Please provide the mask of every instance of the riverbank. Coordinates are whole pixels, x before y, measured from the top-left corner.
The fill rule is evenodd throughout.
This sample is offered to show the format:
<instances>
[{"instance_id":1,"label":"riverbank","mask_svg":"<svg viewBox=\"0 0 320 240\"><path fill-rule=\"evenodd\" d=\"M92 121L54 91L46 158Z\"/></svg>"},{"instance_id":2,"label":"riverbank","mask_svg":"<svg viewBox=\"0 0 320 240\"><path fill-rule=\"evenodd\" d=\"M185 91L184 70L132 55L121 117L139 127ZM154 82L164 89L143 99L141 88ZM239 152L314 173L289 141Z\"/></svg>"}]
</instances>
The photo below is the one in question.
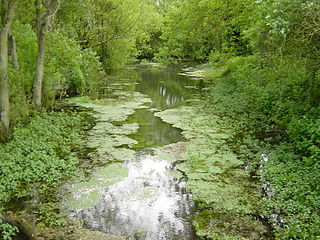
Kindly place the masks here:
<instances>
[{"instance_id":1,"label":"riverbank","mask_svg":"<svg viewBox=\"0 0 320 240\"><path fill-rule=\"evenodd\" d=\"M21 228L28 235L32 234L36 235L38 223L54 228L59 227L65 224L65 214L62 210L60 204L60 200L64 193L59 190L64 181L72 180L76 178L75 171L80 167L80 155L82 147L80 142L85 126L89 124L81 114L74 112L43 112L32 117L27 125L21 124L16 125L10 141L0 146L0 168L1 180L0 187L1 220L0 229L5 239L10 239L18 229L7 224L7 222L15 224Z\"/></svg>"},{"instance_id":2,"label":"riverbank","mask_svg":"<svg viewBox=\"0 0 320 240\"><path fill-rule=\"evenodd\" d=\"M252 57L235 58L222 65L215 64L208 68L206 76L209 82L209 91L198 109L205 109L207 116L219 116L221 125L230 129L230 135L225 143L239 159L243 161L250 175L254 181L259 180L262 192L259 202L259 214L273 226L276 239L318 239L319 232L317 227L320 219L319 208L319 181L317 177L319 168L317 153L318 148L312 137L317 127L317 110L313 109L309 113L305 104L305 109L300 108L303 95L299 94L299 99L291 94L292 86L298 91L300 82L293 82L287 83L290 87L280 82L274 82L267 76L270 71L269 66L262 68L259 64L259 59ZM266 80L263 87L258 80L253 81L258 75ZM293 77L292 70L289 66L288 69L282 68L281 71L288 71L288 76ZM297 105L292 105L294 101Z\"/></svg>"},{"instance_id":3,"label":"riverbank","mask_svg":"<svg viewBox=\"0 0 320 240\"><path fill-rule=\"evenodd\" d=\"M110 165L113 160L109 157L108 161L99 156L99 152L95 151L95 147L88 141L88 131L98 131L99 125L98 120L83 108L69 103L62 103L57 112L43 112L31 118L29 123L25 125L21 124L16 126L9 142L0 146L0 158L7 161L0 161L1 181L0 201L1 206L0 223L1 239L65 239L116 240L127 239L113 235L90 230L83 227L83 222L69 216L69 211L60 201L70 194L71 189L67 187L79 181L86 181L93 173L97 169L103 165ZM124 115L131 114L133 109L127 106L122 108ZM111 118L121 118L119 111L109 113ZM139 104L137 100L132 106L140 106L142 99ZM132 132L128 125L124 132ZM110 152L115 153L115 149L107 148ZM114 169L110 170L106 175L110 175ZM116 154L122 158L125 154ZM106 107L105 105L96 105L97 106ZM120 109L116 107L115 111Z\"/></svg>"}]
</instances>

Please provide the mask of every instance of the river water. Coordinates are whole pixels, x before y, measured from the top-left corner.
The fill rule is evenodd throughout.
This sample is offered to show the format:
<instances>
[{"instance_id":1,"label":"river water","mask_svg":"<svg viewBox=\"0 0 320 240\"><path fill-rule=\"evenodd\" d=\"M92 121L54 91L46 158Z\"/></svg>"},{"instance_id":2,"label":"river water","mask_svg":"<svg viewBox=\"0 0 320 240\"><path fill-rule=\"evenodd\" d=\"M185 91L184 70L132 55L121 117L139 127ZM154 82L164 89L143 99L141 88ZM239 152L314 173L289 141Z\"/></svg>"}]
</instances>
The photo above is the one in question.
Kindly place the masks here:
<instances>
[{"instance_id":1,"label":"river water","mask_svg":"<svg viewBox=\"0 0 320 240\"><path fill-rule=\"evenodd\" d=\"M112 97L113 90L134 91L147 95L152 101L147 109L140 109L130 116L126 123L138 123L140 127L137 133L131 136L140 143L136 146L137 153L135 157L123 164L128 170L128 176L121 181L106 188L98 204L88 209L78 209L72 212L75 217L85 219L85 226L91 229L128 237L132 239L159 240L192 240L197 239L191 223L193 204L185 190L185 183L173 177L170 173L174 168L171 161L162 160L149 149L183 141L180 131L165 123L159 118L154 116L154 112L183 105L195 95L198 81L179 75L175 69L155 70L149 67L133 67L115 73L110 76L106 86L101 88L101 97Z\"/></svg>"},{"instance_id":2,"label":"river water","mask_svg":"<svg viewBox=\"0 0 320 240\"><path fill-rule=\"evenodd\" d=\"M163 70L150 68L151 67L134 67L115 72L111 74L106 87L102 89L100 96L110 96L116 87L121 90L139 92L151 98L152 102L150 105L149 109L141 109L136 111L126 122L129 123L139 123L139 131L132 137L139 142L138 148L155 147L164 145L184 140L179 129L174 128L169 124L165 123L159 118L154 116L154 111L158 111L176 107L183 105L195 98L199 91L198 90L199 81L191 78L182 74L180 74L179 69L174 68L172 69L168 68Z\"/></svg>"}]
</instances>

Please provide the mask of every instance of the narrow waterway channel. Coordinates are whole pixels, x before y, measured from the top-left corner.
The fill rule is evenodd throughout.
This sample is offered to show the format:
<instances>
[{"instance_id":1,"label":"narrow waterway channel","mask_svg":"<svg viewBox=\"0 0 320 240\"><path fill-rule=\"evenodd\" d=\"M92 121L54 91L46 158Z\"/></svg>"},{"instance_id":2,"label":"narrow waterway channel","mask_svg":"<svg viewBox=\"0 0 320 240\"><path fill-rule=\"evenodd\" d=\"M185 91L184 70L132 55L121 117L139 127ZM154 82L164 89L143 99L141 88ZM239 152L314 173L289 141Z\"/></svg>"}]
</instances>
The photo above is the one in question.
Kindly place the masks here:
<instances>
[{"instance_id":1,"label":"narrow waterway channel","mask_svg":"<svg viewBox=\"0 0 320 240\"><path fill-rule=\"evenodd\" d=\"M130 115L126 123L139 123L139 129L137 133L131 136L139 142L137 148L156 147L184 140L179 129L174 128L169 124L165 123L159 118L154 116L154 112L185 105L189 101L195 98L198 92L197 87L200 82L184 75L180 75L179 69L170 69L170 68L162 70L156 68L144 67L134 67L120 71L114 72L110 77L108 84L101 93L101 96L110 96L114 91L114 89L125 91L135 91L143 94L149 97L152 101L147 109L137 109L134 114Z\"/></svg>"},{"instance_id":2,"label":"narrow waterway channel","mask_svg":"<svg viewBox=\"0 0 320 240\"><path fill-rule=\"evenodd\" d=\"M138 92L152 99L144 108L137 110L123 122L112 122L119 127L128 124L139 124L139 130L128 136L137 142L133 147L136 152L134 156L124 162L123 167L127 168L127 174L122 180L110 185L101 191L99 200L94 206L87 208L79 208L71 210L71 215L85 220L85 226L91 229L126 237L131 239L160 240L192 240L197 239L191 223L193 204L185 190L185 183L174 177L174 169L172 161L160 158L153 149L179 142L184 140L179 130L164 122L159 118L154 116L154 112L184 105L198 93L197 86L198 82L187 77L179 75L177 70L161 70L148 67L141 67L137 68L129 68L112 74L105 86L101 88L101 98L119 97L119 92ZM81 198L75 192L73 198ZM85 191L90 191L87 187Z\"/></svg>"}]
</instances>

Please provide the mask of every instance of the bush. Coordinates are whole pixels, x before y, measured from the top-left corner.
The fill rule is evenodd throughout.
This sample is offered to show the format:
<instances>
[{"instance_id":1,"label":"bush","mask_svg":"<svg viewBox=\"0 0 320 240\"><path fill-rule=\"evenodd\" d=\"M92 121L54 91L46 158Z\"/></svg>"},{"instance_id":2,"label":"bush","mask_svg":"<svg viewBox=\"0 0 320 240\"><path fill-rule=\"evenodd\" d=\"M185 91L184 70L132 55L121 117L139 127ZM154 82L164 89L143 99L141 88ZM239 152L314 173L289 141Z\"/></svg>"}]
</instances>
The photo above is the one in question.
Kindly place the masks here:
<instances>
[{"instance_id":1,"label":"bush","mask_svg":"<svg viewBox=\"0 0 320 240\"><path fill-rule=\"evenodd\" d=\"M278 228L278 237L282 239L317 239L320 233L317 223L320 221L320 215L319 211L320 203L320 199L319 195L320 187L318 176L319 164L319 157L317 157L317 163L309 162L295 154L295 148L289 144L281 144L269 154L270 161L265 164L265 170L264 180L272 183L275 194L272 199L272 201L268 201L270 215L275 213L280 215L284 222Z\"/></svg>"},{"instance_id":2,"label":"bush","mask_svg":"<svg viewBox=\"0 0 320 240\"><path fill-rule=\"evenodd\" d=\"M97 57L95 52L89 49L82 50L75 40L66 36L61 31L56 31L52 33L48 39L46 57L45 80L47 92L47 98L49 101L53 99L60 93L60 97L71 95L75 95L88 93L92 91L104 75L103 69L98 57Z\"/></svg>"},{"instance_id":3,"label":"bush","mask_svg":"<svg viewBox=\"0 0 320 240\"><path fill-rule=\"evenodd\" d=\"M76 93L82 93L85 86L85 78L81 68L82 62L82 53L80 48L73 39L69 38L65 36L59 31L55 31L50 34L50 38L48 38L47 45L45 71L45 81L47 88L47 93L49 96L49 98L53 98L57 91L66 91L67 89L71 92Z\"/></svg>"},{"instance_id":4,"label":"bush","mask_svg":"<svg viewBox=\"0 0 320 240\"><path fill-rule=\"evenodd\" d=\"M73 94L82 94L94 92L104 75L101 64L95 52L89 49L82 50L75 40L68 37L60 31L51 32L47 39L46 44L45 69L43 84L43 98L45 107L50 107L54 102L55 98L61 98ZM19 71L14 70L11 65L9 73L10 85L10 98L12 106L11 117L14 123L26 120L32 108L31 101L35 70L35 66L37 55L37 38L35 32L29 24L23 24L17 21L13 25L13 33L16 38L18 60L20 67Z\"/></svg>"},{"instance_id":5,"label":"bush","mask_svg":"<svg viewBox=\"0 0 320 240\"><path fill-rule=\"evenodd\" d=\"M86 49L82 51L82 61L81 68L84 76L86 80L85 79L84 93L90 94L94 98L98 98L97 92L99 91L100 84L103 80L105 76L105 73L102 67L102 63L99 60L99 58L95 52L89 49Z\"/></svg>"}]
</instances>

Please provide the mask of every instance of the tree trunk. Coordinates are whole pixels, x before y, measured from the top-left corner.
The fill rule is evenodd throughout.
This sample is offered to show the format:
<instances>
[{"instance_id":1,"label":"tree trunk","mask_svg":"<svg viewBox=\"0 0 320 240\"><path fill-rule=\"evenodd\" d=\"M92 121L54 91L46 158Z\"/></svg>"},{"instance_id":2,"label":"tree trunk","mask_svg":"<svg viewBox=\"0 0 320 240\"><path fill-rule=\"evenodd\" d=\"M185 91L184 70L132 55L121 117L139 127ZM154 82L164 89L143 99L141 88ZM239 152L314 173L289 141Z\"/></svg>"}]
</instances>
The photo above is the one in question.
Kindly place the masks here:
<instances>
[{"instance_id":1,"label":"tree trunk","mask_svg":"<svg viewBox=\"0 0 320 240\"><path fill-rule=\"evenodd\" d=\"M44 74L44 70L45 50L45 34L43 30L44 29L40 29L38 35L38 54L37 58L36 67L35 79L33 87L33 101L36 109L40 111L42 104L42 83Z\"/></svg>"},{"instance_id":2,"label":"tree trunk","mask_svg":"<svg viewBox=\"0 0 320 240\"><path fill-rule=\"evenodd\" d=\"M17 54L16 47L16 43L15 38L10 32L9 34L10 50L12 61L13 66L15 70L19 70L19 64Z\"/></svg>"},{"instance_id":3,"label":"tree trunk","mask_svg":"<svg viewBox=\"0 0 320 240\"><path fill-rule=\"evenodd\" d=\"M0 55L1 77L1 130L0 128L2 138L6 138L8 134L10 122L9 113L10 113L9 94L8 73L8 26L4 26L1 30L0 37Z\"/></svg>"},{"instance_id":4,"label":"tree trunk","mask_svg":"<svg viewBox=\"0 0 320 240\"><path fill-rule=\"evenodd\" d=\"M1 88L1 114L0 135L0 139L3 140L7 138L9 130L10 124L10 109L9 94L8 71L8 36L13 16L15 0L7 1L3 0L1 8L1 14L0 39L0 66Z\"/></svg>"},{"instance_id":5,"label":"tree trunk","mask_svg":"<svg viewBox=\"0 0 320 240\"><path fill-rule=\"evenodd\" d=\"M6 221L12 225L19 227L22 232L27 235L29 239L34 240L44 240L44 238L40 236L39 232L33 224L29 221L28 221L26 217L20 216L10 215L6 217Z\"/></svg>"},{"instance_id":6,"label":"tree trunk","mask_svg":"<svg viewBox=\"0 0 320 240\"><path fill-rule=\"evenodd\" d=\"M60 5L60 0L48 0L44 1L36 0L35 5L36 3L36 21L38 40L38 53L36 65L36 69L35 78L33 86L33 102L36 109L40 110L42 106L42 85L44 73L45 51L45 43L46 35L57 11ZM44 15L41 13L41 4L45 4L46 12Z\"/></svg>"}]
</instances>

